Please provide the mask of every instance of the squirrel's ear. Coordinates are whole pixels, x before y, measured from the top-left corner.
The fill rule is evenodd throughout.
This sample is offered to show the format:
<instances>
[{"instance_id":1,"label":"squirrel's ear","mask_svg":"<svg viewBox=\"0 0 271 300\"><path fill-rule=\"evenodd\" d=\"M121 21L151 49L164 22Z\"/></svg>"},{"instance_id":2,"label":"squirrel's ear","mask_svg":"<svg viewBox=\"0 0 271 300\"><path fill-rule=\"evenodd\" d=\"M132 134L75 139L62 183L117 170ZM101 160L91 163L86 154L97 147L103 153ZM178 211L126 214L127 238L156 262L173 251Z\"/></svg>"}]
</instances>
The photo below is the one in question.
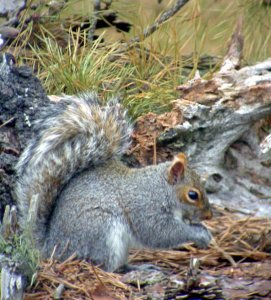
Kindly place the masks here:
<instances>
[{"instance_id":1,"label":"squirrel's ear","mask_svg":"<svg viewBox=\"0 0 271 300\"><path fill-rule=\"evenodd\" d=\"M184 171L186 167L187 163L187 159L184 153L179 153L174 159L168 170L168 182L171 184L175 184L183 177Z\"/></svg>"}]
</instances>

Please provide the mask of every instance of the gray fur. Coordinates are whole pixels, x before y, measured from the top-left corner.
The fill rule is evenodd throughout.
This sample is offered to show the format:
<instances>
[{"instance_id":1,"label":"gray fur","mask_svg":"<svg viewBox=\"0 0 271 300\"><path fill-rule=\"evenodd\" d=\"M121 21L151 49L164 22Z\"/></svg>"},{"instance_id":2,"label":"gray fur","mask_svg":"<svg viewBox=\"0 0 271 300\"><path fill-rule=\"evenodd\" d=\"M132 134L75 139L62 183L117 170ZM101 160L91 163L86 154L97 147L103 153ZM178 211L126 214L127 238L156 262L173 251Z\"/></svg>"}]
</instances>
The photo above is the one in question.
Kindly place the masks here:
<instances>
[{"instance_id":1,"label":"gray fur","mask_svg":"<svg viewBox=\"0 0 271 300\"><path fill-rule=\"evenodd\" d=\"M65 184L76 174L87 168L91 170L95 166L103 163L115 157L122 155L126 151L129 146L132 127L126 120L126 112L122 108L115 98L112 98L104 108L100 106L97 95L93 93L80 95L79 97L70 97L66 96L63 100L56 104L52 104L50 108L43 112L41 119L36 122L35 127L35 137L26 148L22 154L17 165L17 171L19 179L15 190L19 207L20 215L20 223L25 229L31 200L33 196L38 195L38 210L36 213L37 224L32 224L33 235L37 245L42 245L44 239L45 229L57 196Z\"/></svg>"},{"instance_id":2,"label":"gray fur","mask_svg":"<svg viewBox=\"0 0 271 300\"><path fill-rule=\"evenodd\" d=\"M175 184L168 182L168 171L172 163L165 163L140 169L131 169L122 164L118 157L126 151L130 142L131 127L125 119L126 114L114 98L106 107L100 107L97 96L92 94L71 100L67 96L65 100L52 107L37 124L37 135L23 153L18 164L19 179L16 191L21 215L21 224L25 228L31 199L38 197L37 222L31 226L32 234L44 257L49 257L53 252L58 259L65 259L75 252L79 258L91 259L95 264L99 264L106 270L113 271L127 262L128 250L132 247L169 248L190 241L194 242L200 247L207 247L211 239L209 231L200 223L202 211L210 209L208 200L197 175L187 167L183 178ZM181 200L181 186L190 186L199 189L204 200L202 210Z\"/></svg>"}]
</instances>

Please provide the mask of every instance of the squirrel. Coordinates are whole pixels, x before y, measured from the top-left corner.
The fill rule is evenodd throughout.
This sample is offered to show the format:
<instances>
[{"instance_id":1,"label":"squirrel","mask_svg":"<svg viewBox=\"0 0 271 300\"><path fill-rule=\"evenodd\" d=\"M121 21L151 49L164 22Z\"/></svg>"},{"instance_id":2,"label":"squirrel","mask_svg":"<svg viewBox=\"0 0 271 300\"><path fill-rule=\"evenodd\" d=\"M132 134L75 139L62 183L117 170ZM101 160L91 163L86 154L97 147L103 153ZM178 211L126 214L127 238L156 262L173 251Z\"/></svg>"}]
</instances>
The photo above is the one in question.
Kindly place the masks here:
<instances>
[{"instance_id":1,"label":"squirrel","mask_svg":"<svg viewBox=\"0 0 271 300\"><path fill-rule=\"evenodd\" d=\"M101 106L101 102L96 93L88 93L77 96L65 96L57 103L51 103L34 126L34 136L19 158L17 169L18 178L15 190L19 212L19 223L23 230L28 230L31 238L44 259L53 256L63 261L75 252L78 258L88 259L107 271L115 271L127 262L128 252L131 247L144 247L160 249L166 249L178 246L186 242L194 242L198 247L207 248L212 238L210 232L200 221L213 217L210 205L199 176L188 165L185 154L180 153L171 161L140 168L130 168L123 163L120 158L130 148L132 127L128 119L126 110L122 107L117 98L112 97L105 106Z\"/></svg>"}]
</instances>

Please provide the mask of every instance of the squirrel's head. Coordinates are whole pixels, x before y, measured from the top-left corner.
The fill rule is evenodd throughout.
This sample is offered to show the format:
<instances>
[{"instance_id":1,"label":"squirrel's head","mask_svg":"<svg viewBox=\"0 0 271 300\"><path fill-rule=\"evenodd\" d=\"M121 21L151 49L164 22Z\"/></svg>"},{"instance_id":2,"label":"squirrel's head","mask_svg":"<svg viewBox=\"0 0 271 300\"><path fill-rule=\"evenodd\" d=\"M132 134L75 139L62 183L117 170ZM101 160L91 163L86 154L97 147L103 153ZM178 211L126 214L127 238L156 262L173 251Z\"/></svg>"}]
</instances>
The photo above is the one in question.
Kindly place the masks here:
<instances>
[{"instance_id":1,"label":"squirrel's head","mask_svg":"<svg viewBox=\"0 0 271 300\"><path fill-rule=\"evenodd\" d=\"M212 217L212 213L208 198L205 191L199 175L192 170L187 166L187 159L184 153L179 153L173 160L168 169L168 184L175 186L176 193L182 207L182 212L183 218L187 220L192 223L197 223L202 220L211 219Z\"/></svg>"}]
</instances>

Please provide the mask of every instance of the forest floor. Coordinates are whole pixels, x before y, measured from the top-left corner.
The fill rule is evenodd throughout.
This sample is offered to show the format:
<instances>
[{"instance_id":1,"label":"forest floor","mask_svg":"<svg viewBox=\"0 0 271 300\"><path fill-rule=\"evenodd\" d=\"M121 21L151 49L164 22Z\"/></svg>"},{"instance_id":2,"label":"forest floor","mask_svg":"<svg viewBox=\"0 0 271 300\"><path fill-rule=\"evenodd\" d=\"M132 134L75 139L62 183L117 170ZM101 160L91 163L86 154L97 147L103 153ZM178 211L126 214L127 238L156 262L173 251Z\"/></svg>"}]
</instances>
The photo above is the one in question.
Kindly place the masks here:
<instances>
[{"instance_id":1,"label":"forest floor","mask_svg":"<svg viewBox=\"0 0 271 300\"><path fill-rule=\"evenodd\" d=\"M158 267L158 270L146 271L134 271L124 274L107 273L94 266L89 262L77 260L73 257L64 262L44 261L40 267L35 284L25 293L25 299L73 299L97 299L101 300L120 299L271 299L271 219L250 217L242 218L234 213L221 210L215 210L216 217L206 223L208 227L214 235L215 241L207 250L196 249L191 245L187 245L181 249L157 251L148 250L132 251L130 258L130 264L150 263Z\"/></svg>"}]
</instances>

